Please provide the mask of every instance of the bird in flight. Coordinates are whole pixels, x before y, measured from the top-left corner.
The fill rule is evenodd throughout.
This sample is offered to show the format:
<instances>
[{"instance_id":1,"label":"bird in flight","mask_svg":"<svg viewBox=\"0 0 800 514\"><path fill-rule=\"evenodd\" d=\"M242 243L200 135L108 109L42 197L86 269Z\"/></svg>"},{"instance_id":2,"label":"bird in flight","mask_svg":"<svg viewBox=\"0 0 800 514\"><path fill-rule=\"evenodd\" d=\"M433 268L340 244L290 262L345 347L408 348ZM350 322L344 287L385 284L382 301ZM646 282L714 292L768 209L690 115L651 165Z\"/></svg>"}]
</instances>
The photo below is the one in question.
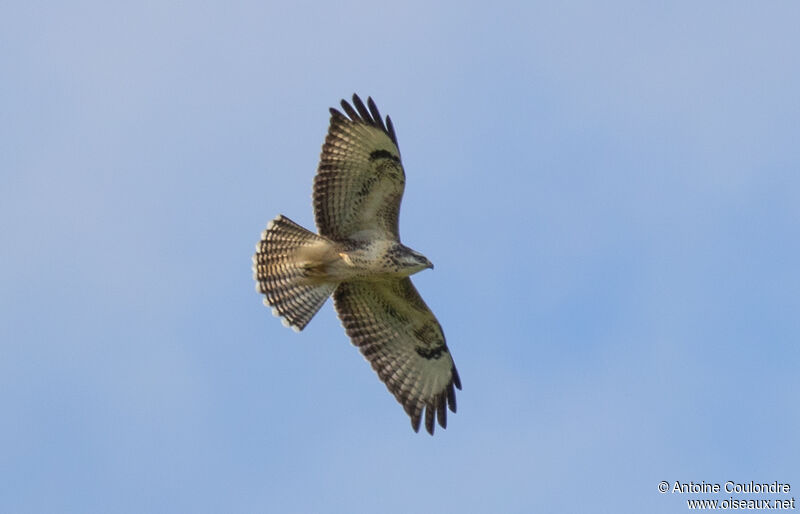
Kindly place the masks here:
<instances>
[{"instance_id":1,"label":"bird in flight","mask_svg":"<svg viewBox=\"0 0 800 514\"><path fill-rule=\"evenodd\" d=\"M351 104L342 99L342 111L330 108L331 118L313 185L313 205L318 235L281 215L270 221L257 246L252 262L257 291L265 295L264 302L283 323L300 332L332 294L335 308L347 334L410 417L412 428L418 432L424 409L425 428L433 436L435 420L446 429L447 409L456 412L455 388L461 389L461 382L439 323L408 277L434 265L424 256L400 243L398 220L405 179L394 127L388 116L383 120L373 100L368 97L366 105L354 93Z\"/></svg>"}]
</instances>

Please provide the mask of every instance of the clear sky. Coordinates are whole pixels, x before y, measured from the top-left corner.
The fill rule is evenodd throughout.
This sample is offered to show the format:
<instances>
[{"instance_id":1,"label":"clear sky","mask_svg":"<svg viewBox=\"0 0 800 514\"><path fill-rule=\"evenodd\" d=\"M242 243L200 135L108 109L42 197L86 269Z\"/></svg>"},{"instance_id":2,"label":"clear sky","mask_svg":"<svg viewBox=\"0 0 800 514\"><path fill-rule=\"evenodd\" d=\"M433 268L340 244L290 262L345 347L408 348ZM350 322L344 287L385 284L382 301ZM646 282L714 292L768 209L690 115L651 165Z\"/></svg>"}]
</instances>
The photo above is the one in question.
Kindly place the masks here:
<instances>
[{"instance_id":1,"label":"clear sky","mask_svg":"<svg viewBox=\"0 0 800 514\"><path fill-rule=\"evenodd\" d=\"M796 2L409 2L3 2L0 17L0 512L383 512L685 512L687 498L730 498L657 492L658 482L785 482L791 494L735 498L800 498L800 347L800 8ZM251 256L262 229L279 212L313 228L310 189L331 108L355 92L372 98L394 122L407 175L401 222L402 239L437 265L413 280L443 326L464 385L446 431L414 434L407 417L345 335L329 302L301 335L287 329L263 306L252 281Z\"/></svg>"}]
</instances>

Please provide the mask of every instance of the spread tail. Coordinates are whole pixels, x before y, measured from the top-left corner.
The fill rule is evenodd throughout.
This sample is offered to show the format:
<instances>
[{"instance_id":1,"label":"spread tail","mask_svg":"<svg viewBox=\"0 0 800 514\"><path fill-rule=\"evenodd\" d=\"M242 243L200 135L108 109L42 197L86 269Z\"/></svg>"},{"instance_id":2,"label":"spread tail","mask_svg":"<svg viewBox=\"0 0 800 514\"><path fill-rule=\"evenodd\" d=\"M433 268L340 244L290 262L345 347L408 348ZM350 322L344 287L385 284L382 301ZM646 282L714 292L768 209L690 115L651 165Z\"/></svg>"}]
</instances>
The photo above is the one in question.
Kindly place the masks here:
<instances>
[{"instance_id":1,"label":"spread tail","mask_svg":"<svg viewBox=\"0 0 800 514\"><path fill-rule=\"evenodd\" d=\"M280 214L269 223L262 235L261 241L256 244L256 252L253 258L253 272L256 283L256 290L265 295L264 304L272 307L273 314L284 319L282 321L285 326L291 326L296 332L302 330L319 310L336 287L337 283L324 280L326 263L336 256L333 243L325 238L311 232Z\"/></svg>"}]
</instances>

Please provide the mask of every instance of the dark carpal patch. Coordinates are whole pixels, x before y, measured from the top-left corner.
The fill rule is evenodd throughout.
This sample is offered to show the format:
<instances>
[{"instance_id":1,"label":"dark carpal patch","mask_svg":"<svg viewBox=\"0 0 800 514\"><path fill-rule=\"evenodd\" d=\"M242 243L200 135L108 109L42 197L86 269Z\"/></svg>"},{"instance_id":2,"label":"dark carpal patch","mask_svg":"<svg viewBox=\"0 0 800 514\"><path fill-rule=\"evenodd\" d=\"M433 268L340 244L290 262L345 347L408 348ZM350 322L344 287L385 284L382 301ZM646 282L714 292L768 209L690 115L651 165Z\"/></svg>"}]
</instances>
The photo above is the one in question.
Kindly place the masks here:
<instances>
[{"instance_id":1,"label":"dark carpal patch","mask_svg":"<svg viewBox=\"0 0 800 514\"><path fill-rule=\"evenodd\" d=\"M369 157L371 161L379 159L389 159L393 161L398 163L400 162L400 158L389 151L384 149L376 150L370 153Z\"/></svg>"},{"instance_id":2,"label":"dark carpal patch","mask_svg":"<svg viewBox=\"0 0 800 514\"><path fill-rule=\"evenodd\" d=\"M444 345L433 348L425 348L417 346L415 348L416 353L422 357L429 360L434 359L439 359L442 355L442 354L447 352L447 348Z\"/></svg>"},{"instance_id":3,"label":"dark carpal patch","mask_svg":"<svg viewBox=\"0 0 800 514\"><path fill-rule=\"evenodd\" d=\"M415 351L424 358L429 359L437 359L441 357L443 353L447 353L447 348L443 341L436 330L429 323L413 331L418 340L426 344L423 346L415 346Z\"/></svg>"}]
</instances>

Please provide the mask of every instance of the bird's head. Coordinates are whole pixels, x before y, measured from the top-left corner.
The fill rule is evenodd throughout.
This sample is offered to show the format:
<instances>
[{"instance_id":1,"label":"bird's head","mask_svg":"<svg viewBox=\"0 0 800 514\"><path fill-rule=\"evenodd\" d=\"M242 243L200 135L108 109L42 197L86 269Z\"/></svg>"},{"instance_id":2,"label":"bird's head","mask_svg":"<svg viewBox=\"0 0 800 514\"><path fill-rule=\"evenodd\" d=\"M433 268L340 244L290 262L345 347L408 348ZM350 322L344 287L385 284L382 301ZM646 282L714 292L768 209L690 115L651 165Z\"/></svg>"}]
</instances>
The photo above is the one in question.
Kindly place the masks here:
<instances>
[{"instance_id":1,"label":"bird's head","mask_svg":"<svg viewBox=\"0 0 800 514\"><path fill-rule=\"evenodd\" d=\"M400 245L400 248L396 255L397 260L402 270L410 275L426 269L433 269L434 265L422 254L416 251L402 245Z\"/></svg>"}]
</instances>

